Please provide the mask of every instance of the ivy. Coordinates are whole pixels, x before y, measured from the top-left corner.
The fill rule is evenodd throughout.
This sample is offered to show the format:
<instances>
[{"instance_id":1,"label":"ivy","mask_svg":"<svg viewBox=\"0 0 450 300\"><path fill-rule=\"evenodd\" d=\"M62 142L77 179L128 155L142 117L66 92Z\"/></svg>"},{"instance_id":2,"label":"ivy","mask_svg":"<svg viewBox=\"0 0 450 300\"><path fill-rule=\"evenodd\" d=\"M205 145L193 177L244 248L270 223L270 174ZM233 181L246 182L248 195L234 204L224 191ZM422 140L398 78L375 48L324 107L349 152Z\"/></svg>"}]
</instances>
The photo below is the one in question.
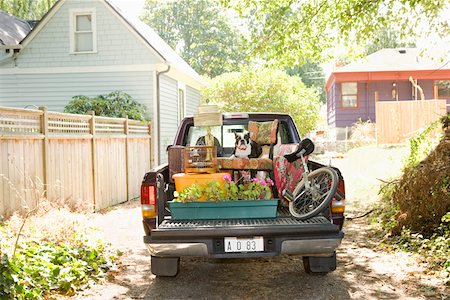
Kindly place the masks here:
<instances>
[{"instance_id":1,"label":"ivy","mask_svg":"<svg viewBox=\"0 0 450 300\"><path fill-rule=\"evenodd\" d=\"M101 242L93 243L79 236L75 244L40 242L30 239L26 240L22 246L14 254L8 255L4 250L5 244L0 249L1 260L0 265L0 298L29 299L44 299L50 294L74 295L77 290L85 288L95 281L105 278L107 272L114 264L115 256L110 253Z\"/></svg>"}]
</instances>

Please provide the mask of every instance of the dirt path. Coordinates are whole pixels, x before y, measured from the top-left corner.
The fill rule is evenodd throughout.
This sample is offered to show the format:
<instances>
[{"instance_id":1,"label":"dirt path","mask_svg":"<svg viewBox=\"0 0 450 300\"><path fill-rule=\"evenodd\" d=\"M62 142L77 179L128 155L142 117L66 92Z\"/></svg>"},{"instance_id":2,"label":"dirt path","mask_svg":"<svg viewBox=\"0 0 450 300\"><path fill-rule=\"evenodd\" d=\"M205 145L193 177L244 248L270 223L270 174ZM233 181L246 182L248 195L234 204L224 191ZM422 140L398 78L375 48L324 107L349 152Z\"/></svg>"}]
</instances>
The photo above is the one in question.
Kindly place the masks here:
<instances>
[{"instance_id":1,"label":"dirt path","mask_svg":"<svg viewBox=\"0 0 450 300\"><path fill-rule=\"evenodd\" d=\"M336 271L325 276L309 275L304 272L301 258L289 256L248 260L186 259L182 260L179 276L172 278L156 278L150 272L150 259L142 240L142 230L140 210L136 203L120 205L107 213L94 217L93 225L101 230L108 241L116 248L124 252L122 259L122 269L108 282L102 285L98 285L80 295L78 299L269 299L273 298L288 299L450 299L450 289L444 287L441 282L430 275L425 274L424 267L412 256L406 253L387 253L379 245L380 241L372 236L367 218L356 219L345 223L345 238L337 253L338 259L338 266ZM376 205L378 178L388 179L387 167L395 170L395 164L402 165L398 160L402 151L394 149L364 149L351 152L343 159L333 159L334 163L341 169L347 181L348 215L355 216ZM385 160L385 164L374 164L370 169L358 160L369 155L373 159ZM330 157L321 157L325 160Z\"/></svg>"}]
</instances>

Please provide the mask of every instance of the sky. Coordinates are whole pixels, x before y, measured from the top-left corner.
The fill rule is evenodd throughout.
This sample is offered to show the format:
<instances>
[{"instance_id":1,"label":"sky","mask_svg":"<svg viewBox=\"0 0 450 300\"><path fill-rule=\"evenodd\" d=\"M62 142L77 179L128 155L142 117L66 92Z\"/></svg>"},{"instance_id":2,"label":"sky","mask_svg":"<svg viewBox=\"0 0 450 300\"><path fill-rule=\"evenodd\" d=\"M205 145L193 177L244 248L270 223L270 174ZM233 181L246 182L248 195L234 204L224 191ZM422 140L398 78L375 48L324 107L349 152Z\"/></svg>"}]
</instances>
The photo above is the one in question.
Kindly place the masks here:
<instances>
[{"instance_id":1,"label":"sky","mask_svg":"<svg viewBox=\"0 0 450 300\"><path fill-rule=\"evenodd\" d=\"M145 1L146 0L112 0L121 10L125 12L129 15L136 17L140 17Z\"/></svg>"}]
</instances>

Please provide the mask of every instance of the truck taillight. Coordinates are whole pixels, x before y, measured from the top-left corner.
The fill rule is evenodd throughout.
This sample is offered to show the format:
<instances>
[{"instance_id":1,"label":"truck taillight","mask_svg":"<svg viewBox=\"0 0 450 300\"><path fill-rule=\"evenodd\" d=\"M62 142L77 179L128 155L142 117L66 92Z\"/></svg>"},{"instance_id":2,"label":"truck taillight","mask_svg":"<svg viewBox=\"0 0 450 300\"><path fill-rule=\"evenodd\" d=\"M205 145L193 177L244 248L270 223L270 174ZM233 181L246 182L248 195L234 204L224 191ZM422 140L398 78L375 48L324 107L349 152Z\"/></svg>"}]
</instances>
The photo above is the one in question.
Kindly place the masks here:
<instances>
[{"instance_id":1,"label":"truck taillight","mask_svg":"<svg viewBox=\"0 0 450 300\"><path fill-rule=\"evenodd\" d=\"M337 197L334 197L331 202L331 210L333 214L341 214L345 212L345 185L343 180L341 179L339 182L338 186Z\"/></svg>"},{"instance_id":2,"label":"truck taillight","mask_svg":"<svg viewBox=\"0 0 450 300\"><path fill-rule=\"evenodd\" d=\"M156 210L156 187L153 185L142 185L141 188L141 202L142 216L145 218L155 218L157 213Z\"/></svg>"}]
</instances>

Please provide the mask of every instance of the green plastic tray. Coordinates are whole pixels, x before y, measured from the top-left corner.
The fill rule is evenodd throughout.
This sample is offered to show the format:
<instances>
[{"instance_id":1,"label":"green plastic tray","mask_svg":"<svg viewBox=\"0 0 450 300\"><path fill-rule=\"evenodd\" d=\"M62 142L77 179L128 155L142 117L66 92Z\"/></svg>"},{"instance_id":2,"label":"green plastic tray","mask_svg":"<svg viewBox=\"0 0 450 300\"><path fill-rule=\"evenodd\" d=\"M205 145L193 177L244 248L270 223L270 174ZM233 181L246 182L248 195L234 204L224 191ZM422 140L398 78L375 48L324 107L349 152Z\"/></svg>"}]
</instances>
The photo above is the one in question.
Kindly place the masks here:
<instances>
[{"instance_id":1,"label":"green plastic tray","mask_svg":"<svg viewBox=\"0 0 450 300\"><path fill-rule=\"evenodd\" d=\"M275 218L277 213L278 199L274 199L272 200L235 200L215 202L189 202L185 203L177 202L168 202L172 215L172 218L176 220L191 220L200 219L204 220L211 219L242 219L265 218Z\"/></svg>"}]
</instances>

